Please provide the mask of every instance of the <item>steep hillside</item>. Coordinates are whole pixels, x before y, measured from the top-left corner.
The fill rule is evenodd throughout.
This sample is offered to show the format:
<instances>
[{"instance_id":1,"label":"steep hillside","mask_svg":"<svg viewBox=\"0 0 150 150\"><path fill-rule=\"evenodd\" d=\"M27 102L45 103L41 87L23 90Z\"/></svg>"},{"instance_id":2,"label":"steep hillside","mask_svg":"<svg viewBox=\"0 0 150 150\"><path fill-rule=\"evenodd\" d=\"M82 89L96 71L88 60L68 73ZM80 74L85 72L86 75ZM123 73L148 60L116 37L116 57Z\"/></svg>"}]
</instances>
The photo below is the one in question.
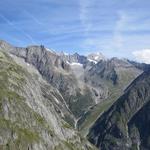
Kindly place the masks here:
<instances>
[{"instance_id":1,"label":"steep hillside","mask_svg":"<svg viewBox=\"0 0 150 150\"><path fill-rule=\"evenodd\" d=\"M89 97L91 99L86 99L86 95L91 93L87 92L88 91L89 91L86 87L84 88L82 94L81 91L80 86L75 75L74 74L71 68L71 65L66 62L68 61L63 60L61 56L53 52L47 50L45 47L41 46L30 46L26 48L21 48L15 47L1 40L0 47L1 50L10 52L10 53L22 58L28 63L34 65L38 70L43 77L44 78L51 84L56 88L57 88L62 95L67 105L68 109L70 109L71 114L73 114L74 118L78 118L89 106L94 105L94 101L93 99ZM76 119L67 118L68 122L72 124ZM78 107L81 106L82 104L82 107Z\"/></svg>"},{"instance_id":2,"label":"steep hillside","mask_svg":"<svg viewBox=\"0 0 150 150\"><path fill-rule=\"evenodd\" d=\"M69 113L67 108L64 104L63 99L59 91L46 82L35 68L31 65L25 62L24 60L17 57L1 51L0 54L0 149L3 150L38 150L75 150L79 149L84 150L95 149L74 130L69 124L64 121L64 117Z\"/></svg>"},{"instance_id":3,"label":"steep hillside","mask_svg":"<svg viewBox=\"0 0 150 150\"><path fill-rule=\"evenodd\" d=\"M82 56L76 53L72 55L58 54L55 52L48 49L43 46L29 46L25 48L15 47L3 41L0 41L0 50L6 51L23 59L27 63L33 65L39 72L45 80L46 80L54 87L59 91L62 96L64 104L67 108L68 112L65 116L66 121L73 126L77 127L78 125L81 130L87 125L82 125L86 119L92 117L86 117L87 115L93 113L91 110L92 107L95 113L95 107L96 109L96 114L94 117L94 121L98 117L99 111L97 112L97 104L102 103L109 101L108 104L112 104L115 99L111 97L119 97L123 92L126 86L139 75L142 71L130 63L125 60L114 58L110 59L106 59L102 54L92 54L87 57L86 56ZM110 106L111 105L107 105L106 109Z\"/></svg>"},{"instance_id":4,"label":"steep hillside","mask_svg":"<svg viewBox=\"0 0 150 150\"><path fill-rule=\"evenodd\" d=\"M91 142L96 145L99 149L104 150L114 150L118 149L127 150L146 150L150 149L150 145L149 141L150 135L149 131L150 129L149 118L150 96L150 71L147 70L135 80L132 83L125 91L125 93L114 103L110 109L103 114L96 122L90 130L88 137Z\"/></svg>"}]
</instances>

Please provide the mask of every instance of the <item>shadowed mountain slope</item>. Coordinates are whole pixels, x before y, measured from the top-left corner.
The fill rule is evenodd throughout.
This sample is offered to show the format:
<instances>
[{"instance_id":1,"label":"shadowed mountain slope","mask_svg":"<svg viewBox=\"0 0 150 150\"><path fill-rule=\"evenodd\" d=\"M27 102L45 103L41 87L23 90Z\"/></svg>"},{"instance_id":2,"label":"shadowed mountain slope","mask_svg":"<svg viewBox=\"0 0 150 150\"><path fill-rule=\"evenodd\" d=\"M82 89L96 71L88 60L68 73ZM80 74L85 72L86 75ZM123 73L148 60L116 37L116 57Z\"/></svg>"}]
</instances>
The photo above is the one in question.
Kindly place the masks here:
<instances>
[{"instance_id":1,"label":"shadowed mountain slope","mask_svg":"<svg viewBox=\"0 0 150 150\"><path fill-rule=\"evenodd\" d=\"M150 149L149 139L150 137L149 131L150 129L149 119L150 93L150 71L145 71L145 72L132 82L130 86L126 89L124 94L112 105L113 106L101 116L92 127L88 135L89 140L99 148L99 149L104 150L117 150L115 149L130 150L137 149L146 150Z\"/></svg>"}]
</instances>

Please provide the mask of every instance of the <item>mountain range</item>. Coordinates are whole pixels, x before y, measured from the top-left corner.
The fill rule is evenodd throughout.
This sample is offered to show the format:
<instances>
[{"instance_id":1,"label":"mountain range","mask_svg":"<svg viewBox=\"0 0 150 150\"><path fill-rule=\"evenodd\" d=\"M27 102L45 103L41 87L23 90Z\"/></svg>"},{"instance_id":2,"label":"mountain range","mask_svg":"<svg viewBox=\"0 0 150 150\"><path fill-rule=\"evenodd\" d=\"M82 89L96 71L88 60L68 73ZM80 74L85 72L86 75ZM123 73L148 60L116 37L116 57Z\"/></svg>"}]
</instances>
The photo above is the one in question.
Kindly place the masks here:
<instances>
[{"instance_id":1,"label":"mountain range","mask_svg":"<svg viewBox=\"0 0 150 150\"><path fill-rule=\"evenodd\" d=\"M57 53L43 46L16 47L2 40L1 39L0 44L0 115L0 148L14 150L70 150L93 150L98 148L103 150L130 149L149 149L149 123L148 119L149 97L149 65L136 62L126 59L112 58L108 59L101 53L90 54L87 56L82 56L77 53L73 54Z\"/></svg>"}]
</instances>

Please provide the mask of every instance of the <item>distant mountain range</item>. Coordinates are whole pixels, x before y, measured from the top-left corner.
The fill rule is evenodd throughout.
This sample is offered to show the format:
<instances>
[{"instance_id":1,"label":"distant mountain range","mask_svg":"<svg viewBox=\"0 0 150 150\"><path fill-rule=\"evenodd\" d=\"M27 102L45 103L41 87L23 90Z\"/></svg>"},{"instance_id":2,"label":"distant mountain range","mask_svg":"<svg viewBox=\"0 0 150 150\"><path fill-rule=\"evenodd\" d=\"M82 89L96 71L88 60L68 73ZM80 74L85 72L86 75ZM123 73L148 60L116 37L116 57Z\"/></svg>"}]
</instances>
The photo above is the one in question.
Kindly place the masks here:
<instances>
[{"instance_id":1,"label":"distant mountain range","mask_svg":"<svg viewBox=\"0 0 150 150\"><path fill-rule=\"evenodd\" d=\"M87 56L82 56L77 53L71 55L63 53L57 53L42 46L30 46L25 48L12 46L12 45L4 41L0 41L0 85L1 89L0 94L1 99L0 104L1 117L0 122L0 129L1 141L0 148L5 149L28 149L43 150L52 149L57 150L84 149L96 149L95 147L88 143L86 139L79 137L79 131L84 137L89 132L89 128L93 125L93 126L88 135L89 140L99 148L104 149L122 148L126 144L131 148L134 144L130 136L130 143L124 142L126 133L126 128L119 126L116 121L116 114L121 118L127 114L129 118L134 116L127 112L122 112L120 109L118 115L118 107L124 109L127 100L130 101L130 97L126 100L122 94L126 95L136 84L143 81L142 79L148 76L149 65L139 63L125 59L112 58L108 59L100 53L90 54ZM120 148L117 144L112 146L109 140L112 139L116 142L118 142L115 133L116 131L120 139ZM112 117L117 127L112 128L113 133L110 132L110 128L113 123L108 121ZM133 114L139 111L142 106L144 107L143 103L139 101L139 103ZM133 126L141 116L139 113L140 116L132 122ZM148 145L142 142L142 146L147 146ZM124 120L124 125L127 124L127 120ZM137 128L139 134L140 127ZM115 114L112 116L112 111ZM147 79L146 87L148 82ZM110 136L113 138L108 138Z\"/></svg>"}]
</instances>

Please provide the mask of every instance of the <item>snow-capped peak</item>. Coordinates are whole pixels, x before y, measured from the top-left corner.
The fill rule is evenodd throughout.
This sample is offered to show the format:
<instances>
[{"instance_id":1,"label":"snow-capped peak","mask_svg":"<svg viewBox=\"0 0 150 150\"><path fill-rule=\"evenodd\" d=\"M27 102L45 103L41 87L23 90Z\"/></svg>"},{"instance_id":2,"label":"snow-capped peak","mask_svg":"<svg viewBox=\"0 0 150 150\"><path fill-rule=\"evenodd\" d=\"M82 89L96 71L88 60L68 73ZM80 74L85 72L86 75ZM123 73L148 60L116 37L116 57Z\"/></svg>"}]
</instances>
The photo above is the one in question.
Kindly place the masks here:
<instances>
[{"instance_id":1,"label":"snow-capped peak","mask_svg":"<svg viewBox=\"0 0 150 150\"><path fill-rule=\"evenodd\" d=\"M87 60L96 64L98 62L92 59L87 58L89 59Z\"/></svg>"},{"instance_id":2,"label":"snow-capped peak","mask_svg":"<svg viewBox=\"0 0 150 150\"><path fill-rule=\"evenodd\" d=\"M80 63L78 63L72 62L74 63L70 63L70 65L75 66L84 66Z\"/></svg>"},{"instance_id":3,"label":"snow-capped peak","mask_svg":"<svg viewBox=\"0 0 150 150\"><path fill-rule=\"evenodd\" d=\"M105 57L102 53L98 52L96 53L92 53L87 56L87 57L89 61L94 61L92 62L96 63L101 60L105 60L106 58Z\"/></svg>"}]
</instances>

